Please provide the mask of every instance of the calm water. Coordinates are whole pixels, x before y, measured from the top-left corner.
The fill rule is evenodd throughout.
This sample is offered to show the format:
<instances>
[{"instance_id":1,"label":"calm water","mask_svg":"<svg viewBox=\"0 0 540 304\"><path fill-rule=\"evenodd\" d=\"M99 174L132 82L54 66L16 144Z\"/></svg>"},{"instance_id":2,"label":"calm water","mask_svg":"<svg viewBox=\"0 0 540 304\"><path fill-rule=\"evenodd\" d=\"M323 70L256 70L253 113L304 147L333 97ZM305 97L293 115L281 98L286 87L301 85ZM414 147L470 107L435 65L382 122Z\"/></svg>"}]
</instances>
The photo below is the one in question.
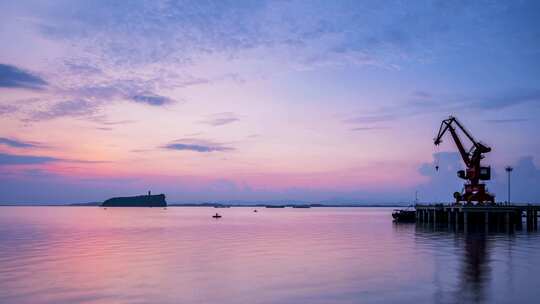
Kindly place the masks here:
<instances>
[{"instance_id":1,"label":"calm water","mask_svg":"<svg viewBox=\"0 0 540 304\"><path fill-rule=\"evenodd\" d=\"M540 296L540 236L536 233L519 232L512 234L457 234L409 224L396 225L391 222L391 209L369 208L261 209L255 214L251 208L214 209L210 208L176 208L160 209L140 208L101 209L96 207L0 207L0 303L34 304L43 303L537 303ZM223 219L215 220L209 216L217 211L223 215Z\"/></svg>"}]
</instances>

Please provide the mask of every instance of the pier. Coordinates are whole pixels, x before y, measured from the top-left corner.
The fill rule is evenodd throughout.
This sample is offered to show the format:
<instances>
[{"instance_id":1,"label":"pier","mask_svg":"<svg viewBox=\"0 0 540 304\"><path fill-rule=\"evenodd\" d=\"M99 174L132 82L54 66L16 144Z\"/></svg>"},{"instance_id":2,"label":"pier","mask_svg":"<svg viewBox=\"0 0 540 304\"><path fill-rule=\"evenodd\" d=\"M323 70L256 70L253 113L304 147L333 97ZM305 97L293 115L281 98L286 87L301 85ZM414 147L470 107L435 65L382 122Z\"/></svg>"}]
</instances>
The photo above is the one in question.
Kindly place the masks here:
<instances>
[{"instance_id":1,"label":"pier","mask_svg":"<svg viewBox=\"0 0 540 304\"><path fill-rule=\"evenodd\" d=\"M415 207L416 211L416 222L436 226L441 226L445 225L449 228L453 228L457 231L462 230L466 232L471 229L482 229L486 231L510 231L523 229L523 217L526 218L525 224L527 231L538 230L538 216L540 213L540 206L536 205L501 205L497 204L483 205L461 205L453 204L451 205L437 204L426 205L418 203Z\"/></svg>"}]
</instances>

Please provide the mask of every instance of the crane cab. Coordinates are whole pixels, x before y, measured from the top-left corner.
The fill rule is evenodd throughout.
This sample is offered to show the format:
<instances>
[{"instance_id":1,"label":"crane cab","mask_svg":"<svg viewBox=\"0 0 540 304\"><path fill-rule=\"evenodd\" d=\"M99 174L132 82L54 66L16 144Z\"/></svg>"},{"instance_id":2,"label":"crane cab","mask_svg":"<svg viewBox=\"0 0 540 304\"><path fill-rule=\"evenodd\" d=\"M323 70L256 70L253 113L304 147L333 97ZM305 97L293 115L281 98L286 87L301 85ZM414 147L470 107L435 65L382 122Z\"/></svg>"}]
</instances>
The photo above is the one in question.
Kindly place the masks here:
<instances>
[{"instance_id":1,"label":"crane cab","mask_svg":"<svg viewBox=\"0 0 540 304\"><path fill-rule=\"evenodd\" d=\"M480 167L480 169L479 176L480 180L490 180L491 178L491 167L487 166L489 167Z\"/></svg>"},{"instance_id":2,"label":"crane cab","mask_svg":"<svg viewBox=\"0 0 540 304\"><path fill-rule=\"evenodd\" d=\"M478 172L478 177L475 168L470 168L465 171L466 170L461 170L457 171L457 176L462 179L470 180L478 178L478 180L490 180L491 178L491 167L487 166L489 167L480 167L479 171Z\"/></svg>"}]
</instances>

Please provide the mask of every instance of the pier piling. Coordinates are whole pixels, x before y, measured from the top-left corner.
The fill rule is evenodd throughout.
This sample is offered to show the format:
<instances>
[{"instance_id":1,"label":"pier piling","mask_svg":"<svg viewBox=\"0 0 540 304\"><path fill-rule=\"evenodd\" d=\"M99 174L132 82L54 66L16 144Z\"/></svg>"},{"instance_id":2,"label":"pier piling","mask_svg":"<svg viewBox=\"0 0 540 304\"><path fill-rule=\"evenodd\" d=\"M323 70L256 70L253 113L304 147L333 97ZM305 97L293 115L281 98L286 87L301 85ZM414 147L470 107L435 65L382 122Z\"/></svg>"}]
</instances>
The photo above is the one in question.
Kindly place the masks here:
<instances>
[{"instance_id":1,"label":"pier piling","mask_svg":"<svg viewBox=\"0 0 540 304\"><path fill-rule=\"evenodd\" d=\"M433 204L429 205L419 204L415 206L416 208L416 221L420 223L426 223L436 227L444 224L449 230L453 226L456 231L463 229L466 233L471 229L480 229L486 231L495 230L499 231L503 230L510 232L516 229L521 229L523 214L526 218L526 226L528 230L538 230L538 218L540 206L528 205L504 205L500 204L480 205L453 205Z\"/></svg>"}]
</instances>

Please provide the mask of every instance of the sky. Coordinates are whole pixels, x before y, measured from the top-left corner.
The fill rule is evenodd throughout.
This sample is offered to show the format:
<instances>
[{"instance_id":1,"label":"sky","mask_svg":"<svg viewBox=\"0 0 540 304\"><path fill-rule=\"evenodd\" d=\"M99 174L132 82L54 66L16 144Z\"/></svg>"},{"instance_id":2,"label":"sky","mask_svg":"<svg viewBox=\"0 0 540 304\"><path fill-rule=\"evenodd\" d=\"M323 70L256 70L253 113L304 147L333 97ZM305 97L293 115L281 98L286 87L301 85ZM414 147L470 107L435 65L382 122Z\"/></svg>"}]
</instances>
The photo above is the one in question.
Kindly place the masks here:
<instances>
[{"instance_id":1,"label":"sky","mask_svg":"<svg viewBox=\"0 0 540 304\"><path fill-rule=\"evenodd\" d=\"M487 185L501 202L507 198L505 166L512 165L512 201L540 202L540 142L537 135L540 125L540 1L287 1L20 1L0 1L0 203L64 203L102 201L113 196L144 194L149 190L167 195L168 202L205 202L214 201L259 202L289 201L356 203L412 202L417 190L420 201L452 201L452 193L461 189L463 183L454 172L464 166L449 135L438 149L432 144L441 121L451 115L456 115L475 137L493 148L484 161L492 166L494 178Z\"/></svg>"}]
</instances>

